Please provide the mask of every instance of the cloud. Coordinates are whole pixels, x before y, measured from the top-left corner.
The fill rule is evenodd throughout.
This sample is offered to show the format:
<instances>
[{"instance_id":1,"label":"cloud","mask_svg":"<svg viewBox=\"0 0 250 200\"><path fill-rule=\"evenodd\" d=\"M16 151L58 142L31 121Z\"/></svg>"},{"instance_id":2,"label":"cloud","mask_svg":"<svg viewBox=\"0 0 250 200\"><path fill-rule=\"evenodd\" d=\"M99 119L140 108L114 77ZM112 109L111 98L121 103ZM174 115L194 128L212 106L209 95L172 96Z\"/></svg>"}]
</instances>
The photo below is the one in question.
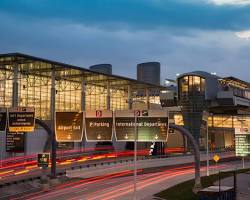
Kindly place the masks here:
<instances>
[{"instance_id":1,"label":"cloud","mask_svg":"<svg viewBox=\"0 0 250 200\"><path fill-rule=\"evenodd\" d=\"M240 37L238 38L247 39L247 41L250 37L250 30L245 30L247 31L236 32L236 36Z\"/></svg>"},{"instance_id":2,"label":"cloud","mask_svg":"<svg viewBox=\"0 0 250 200\"><path fill-rule=\"evenodd\" d=\"M201 3L181 3L181 1L159 1L146 0L143 4L138 0L112 0L75 1L57 0L52 1L42 0L32 1L28 0L16 1L16 4L10 4L11 1L1 0L0 5L0 24L1 28L0 37L0 53L13 52L19 52L86 67L100 63L112 63L114 74L136 78L136 65L141 62L154 61L161 62L162 79L167 78L174 78L176 73L181 73L196 70L202 70L216 73L222 76L233 75L249 81L248 73L250 58L249 59L250 45L249 41L238 38L234 33L250 29L249 7L220 6Z\"/></svg>"},{"instance_id":3,"label":"cloud","mask_svg":"<svg viewBox=\"0 0 250 200\"><path fill-rule=\"evenodd\" d=\"M204 0L193 4L194 0L187 1L179 0L170 0L166 1L160 0L96 0L87 1L75 0L35 0L24 0L20 1L16 0L0 0L0 12L5 13L31 21L43 20L45 19L52 20L61 20L65 23L80 23L89 26L94 26L112 30L121 29L127 29L148 30L158 28L178 27L185 28L193 28L211 30L215 29L232 30L242 30L250 28L250 14L248 6L241 7L221 6L217 6L213 4L204 4Z\"/></svg>"},{"instance_id":4,"label":"cloud","mask_svg":"<svg viewBox=\"0 0 250 200\"><path fill-rule=\"evenodd\" d=\"M248 5L250 4L250 0L206 0L210 3L213 3L217 5L239 5L243 6L244 5Z\"/></svg>"},{"instance_id":5,"label":"cloud","mask_svg":"<svg viewBox=\"0 0 250 200\"><path fill-rule=\"evenodd\" d=\"M196 70L202 70L210 72L216 72L220 76L234 75L242 78L248 81L248 74L244 72L248 70L250 59L248 53L250 50L250 43L235 36L234 31L216 30L205 30L173 28L161 28L150 30L143 30L121 29L111 30L84 25L80 23L65 23L62 21L53 20L33 21L28 21L5 14L0 15L3 20L1 23L2 30L0 33L1 42L0 53L20 51L19 52L86 67L94 64L103 63L108 63L112 64L114 73L124 76L136 78L136 64L149 61L159 61L162 66L161 70L162 79L167 78L174 78L176 73L181 73Z\"/></svg>"}]
</instances>

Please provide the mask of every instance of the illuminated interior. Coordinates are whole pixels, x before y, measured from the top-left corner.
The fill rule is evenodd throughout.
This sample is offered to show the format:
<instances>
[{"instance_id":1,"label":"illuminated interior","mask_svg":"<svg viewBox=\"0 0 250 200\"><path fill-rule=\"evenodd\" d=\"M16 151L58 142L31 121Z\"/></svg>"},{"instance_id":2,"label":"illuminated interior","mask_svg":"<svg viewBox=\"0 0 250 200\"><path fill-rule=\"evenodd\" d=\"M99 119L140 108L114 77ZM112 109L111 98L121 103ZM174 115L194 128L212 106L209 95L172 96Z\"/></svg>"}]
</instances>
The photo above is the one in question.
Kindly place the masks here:
<instances>
[{"instance_id":1,"label":"illuminated interior","mask_svg":"<svg viewBox=\"0 0 250 200\"><path fill-rule=\"evenodd\" d=\"M214 128L246 128L250 127L250 116L239 116L221 115L212 115L214 116L209 116L208 121L208 126ZM175 114L174 117L175 124L178 125L183 126L184 124L183 118L182 114Z\"/></svg>"},{"instance_id":2,"label":"illuminated interior","mask_svg":"<svg viewBox=\"0 0 250 200\"><path fill-rule=\"evenodd\" d=\"M185 76L179 79L179 83L180 89L179 87L180 93L180 94L185 95L185 94L189 94L204 93L205 89L205 79L202 78L198 76Z\"/></svg>"},{"instance_id":3,"label":"illuminated interior","mask_svg":"<svg viewBox=\"0 0 250 200\"><path fill-rule=\"evenodd\" d=\"M85 86L85 110L103 109L107 109L107 86L109 82L110 94L110 110L119 110L128 109L128 86L131 86L131 97L133 100L143 98L146 104L146 96L138 97L136 91L147 88L149 91L157 89L158 91L162 87L151 84L143 83L132 79L111 75L113 76L93 72L86 69L42 59L21 54L14 55L4 54L0 56L0 107L12 107L12 91L14 75L14 66L18 66L18 102L19 106L30 106L35 107L35 114L38 118L47 120L50 119L51 89L51 72L54 68L56 79L55 85L56 89L56 111L77 111L81 110L82 90L82 83L84 80ZM152 103L160 104L159 94L153 94L149 96L149 102Z\"/></svg>"}]
</instances>

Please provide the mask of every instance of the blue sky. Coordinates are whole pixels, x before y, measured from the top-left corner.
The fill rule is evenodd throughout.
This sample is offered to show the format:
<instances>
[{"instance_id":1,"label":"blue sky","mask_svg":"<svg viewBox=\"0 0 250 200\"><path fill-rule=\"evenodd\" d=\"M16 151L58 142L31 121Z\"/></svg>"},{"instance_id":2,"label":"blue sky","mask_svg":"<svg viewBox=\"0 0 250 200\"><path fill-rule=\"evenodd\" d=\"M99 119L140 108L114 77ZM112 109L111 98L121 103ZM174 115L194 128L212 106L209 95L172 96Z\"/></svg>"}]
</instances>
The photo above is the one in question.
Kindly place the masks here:
<instances>
[{"instance_id":1,"label":"blue sky","mask_svg":"<svg viewBox=\"0 0 250 200\"><path fill-rule=\"evenodd\" d=\"M161 78L174 78L176 74L196 70L204 70L210 72L215 72L219 75L226 76L233 75L250 82L248 73L250 66L250 39L248 40L250 25L250 0L52 0L0 0L0 53L15 52L20 52L86 67L94 64L109 63L113 65L113 73L134 78L136 77L136 64L149 61L159 61L161 65Z\"/></svg>"}]
</instances>

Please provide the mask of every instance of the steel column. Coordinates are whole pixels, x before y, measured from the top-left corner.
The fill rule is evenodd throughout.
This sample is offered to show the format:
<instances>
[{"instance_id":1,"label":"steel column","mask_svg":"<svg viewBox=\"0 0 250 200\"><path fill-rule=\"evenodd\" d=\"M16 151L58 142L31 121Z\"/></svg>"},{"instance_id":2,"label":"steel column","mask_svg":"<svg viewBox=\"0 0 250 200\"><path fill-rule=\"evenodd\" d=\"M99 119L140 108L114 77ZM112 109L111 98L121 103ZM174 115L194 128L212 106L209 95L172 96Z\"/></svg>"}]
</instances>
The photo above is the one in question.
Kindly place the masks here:
<instances>
[{"instance_id":1,"label":"steel column","mask_svg":"<svg viewBox=\"0 0 250 200\"><path fill-rule=\"evenodd\" d=\"M12 96L12 107L17 107L18 105L18 65L14 65L13 68L13 81Z\"/></svg>"},{"instance_id":2,"label":"steel column","mask_svg":"<svg viewBox=\"0 0 250 200\"><path fill-rule=\"evenodd\" d=\"M52 142L51 151L51 156L52 160L51 167L51 178L56 178L56 146L57 144L55 136L55 101L56 97L55 80L55 72L53 68L51 75L51 127L52 133L51 138Z\"/></svg>"},{"instance_id":3,"label":"steel column","mask_svg":"<svg viewBox=\"0 0 250 200\"><path fill-rule=\"evenodd\" d=\"M107 110L110 110L110 100L111 102L110 93L110 84L111 83L107 82Z\"/></svg>"},{"instance_id":4,"label":"steel column","mask_svg":"<svg viewBox=\"0 0 250 200\"><path fill-rule=\"evenodd\" d=\"M132 109L132 92L131 85L128 85L128 97L127 101L128 105L128 109Z\"/></svg>"}]
</instances>

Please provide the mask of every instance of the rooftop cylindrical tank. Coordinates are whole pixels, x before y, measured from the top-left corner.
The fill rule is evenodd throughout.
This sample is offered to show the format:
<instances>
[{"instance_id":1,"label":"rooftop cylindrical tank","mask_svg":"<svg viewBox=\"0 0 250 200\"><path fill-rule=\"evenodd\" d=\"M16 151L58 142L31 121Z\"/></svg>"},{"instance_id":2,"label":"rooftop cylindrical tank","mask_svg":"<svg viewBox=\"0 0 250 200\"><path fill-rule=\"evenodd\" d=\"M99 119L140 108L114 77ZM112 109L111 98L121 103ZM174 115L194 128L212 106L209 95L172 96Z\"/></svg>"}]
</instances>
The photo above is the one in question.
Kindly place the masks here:
<instances>
[{"instance_id":1,"label":"rooftop cylindrical tank","mask_svg":"<svg viewBox=\"0 0 250 200\"><path fill-rule=\"evenodd\" d=\"M93 65L89 67L90 70L106 74L110 74L111 76L112 72L112 65L110 64L96 64L98 65Z\"/></svg>"},{"instance_id":2,"label":"rooftop cylindrical tank","mask_svg":"<svg viewBox=\"0 0 250 200\"><path fill-rule=\"evenodd\" d=\"M158 62L144 62L146 63L141 63L137 65L137 80L146 82L154 84L160 84L160 63Z\"/></svg>"}]
</instances>

